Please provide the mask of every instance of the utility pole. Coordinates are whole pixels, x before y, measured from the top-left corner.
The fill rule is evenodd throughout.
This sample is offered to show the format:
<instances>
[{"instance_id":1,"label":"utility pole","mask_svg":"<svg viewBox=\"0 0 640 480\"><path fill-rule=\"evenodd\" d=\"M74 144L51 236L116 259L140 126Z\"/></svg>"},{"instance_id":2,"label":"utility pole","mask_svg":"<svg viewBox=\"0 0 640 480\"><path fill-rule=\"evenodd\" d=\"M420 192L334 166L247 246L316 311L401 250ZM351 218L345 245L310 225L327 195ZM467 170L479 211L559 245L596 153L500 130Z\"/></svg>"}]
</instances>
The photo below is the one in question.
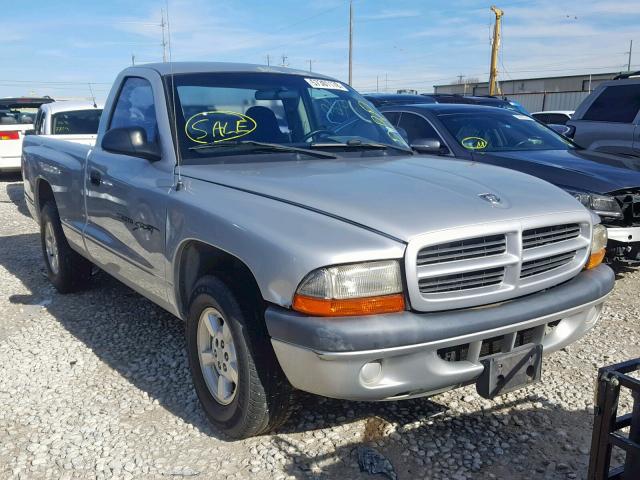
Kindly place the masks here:
<instances>
[{"instance_id":1,"label":"utility pole","mask_svg":"<svg viewBox=\"0 0 640 480\"><path fill-rule=\"evenodd\" d=\"M349 62L348 71L348 81L349 85L352 85L352 81L353 79L352 75L353 57L353 2L354 1L350 0L349 9L349 53L348 64Z\"/></svg>"},{"instance_id":2,"label":"utility pole","mask_svg":"<svg viewBox=\"0 0 640 480\"><path fill-rule=\"evenodd\" d=\"M630 40L630 45L628 53L628 70L626 71L630 72L631 70L632 51L633 44L633 40Z\"/></svg>"},{"instance_id":3,"label":"utility pole","mask_svg":"<svg viewBox=\"0 0 640 480\"><path fill-rule=\"evenodd\" d=\"M165 29L166 25L164 13L164 9L161 9L161 24L160 24L162 31L162 45L161 43L163 50L163 62L167 62L167 43L165 37Z\"/></svg>"},{"instance_id":4,"label":"utility pole","mask_svg":"<svg viewBox=\"0 0 640 480\"><path fill-rule=\"evenodd\" d=\"M282 57L282 67L286 67L287 66L286 62L288 57L287 56L283 54Z\"/></svg>"},{"instance_id":5,"label":"utility pole","mask_svg":"<svg viewBox=\"0 0 640 480\"><path fill-rule=\"evenodd\" d=\"M312 66L313 60L311 59L308 60L309 64L309 72L312 72L313 70Z\"/></svg>"},{"instance_id":6,"label":"utility pole","mask_svg":"<svg viewBox=\"0 0 640 480\"><path fill-rule=\"evenodd\" d=\"M494 12L496 18L494 28L491 55L490 75L489 82L489 95L494 95L498 93L497 82L498 70L497 66L500 43L501 20L504 13L502 10L495 6L491 6L491 11Z\"/></svg>"},{"instance_id":7,"label":"utility pole","mask_svg":"<svg viewBox=\"0 0 640 480\"><path fill-rule=\"evenodd\" d=\"M135 53L134 55L132 52L131 57L132 66L135 66Z\"/></svg>"},{"instance_id":8,"label":"utility pole","mask_svg":"<svg viewBox=\"0 0 640 480\"><path fill-rule=\"evenodd\" d=\"M268 53L266 56L267 66L270 66L270 56Z\"/></svg>"}]
</instances>

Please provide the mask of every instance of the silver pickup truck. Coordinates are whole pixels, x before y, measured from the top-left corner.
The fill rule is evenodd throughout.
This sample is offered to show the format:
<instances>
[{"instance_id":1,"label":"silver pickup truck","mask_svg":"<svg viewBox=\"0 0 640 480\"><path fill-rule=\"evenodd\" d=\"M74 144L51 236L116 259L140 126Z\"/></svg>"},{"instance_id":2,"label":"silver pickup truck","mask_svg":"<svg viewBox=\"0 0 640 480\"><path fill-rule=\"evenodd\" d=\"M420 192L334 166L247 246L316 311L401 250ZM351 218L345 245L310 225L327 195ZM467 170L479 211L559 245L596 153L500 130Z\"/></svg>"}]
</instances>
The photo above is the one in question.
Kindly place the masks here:
<instances>
[{"instance_id":1,"label":"silver pickup truck","mask_svg":"<svg viewBox=\"0 0 640 480\"><path fill-rule=\"evenodd\" d=\"M595 217L569 194L536 178L497 167L456 160L432 162L414 153L399 134L368 101L346 84L318 74L271 67L212 63L176 63L129 67L119 75L104 107L95 148L33 135L25 139L23 155L26 200L32 216L40 224L44 257L50 281L63 293L84 287L94 264L186 322L186 343L194 385L205 412L219 429L236 438L260 434L281 425L291 408L295 388L338 399L386 400L425 396L475 382L479 394L491 397L538 381L543 356L577 340L596 323L615 278L610 268L602 264L607 233Z\"/></svg>"}]
</instances>

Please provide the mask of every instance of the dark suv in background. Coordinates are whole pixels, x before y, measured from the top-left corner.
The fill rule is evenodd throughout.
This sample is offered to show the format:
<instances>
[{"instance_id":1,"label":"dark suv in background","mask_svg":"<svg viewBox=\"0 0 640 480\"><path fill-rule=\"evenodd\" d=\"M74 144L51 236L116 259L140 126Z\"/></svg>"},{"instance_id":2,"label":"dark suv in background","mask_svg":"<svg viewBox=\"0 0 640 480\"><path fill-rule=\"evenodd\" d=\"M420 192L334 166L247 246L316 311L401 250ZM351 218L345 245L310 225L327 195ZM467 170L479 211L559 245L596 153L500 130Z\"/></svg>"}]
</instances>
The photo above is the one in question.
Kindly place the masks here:
<instances>
[{"instance_id":1,"label":"dark suv in background","mask_svg":"<svg viewBox=\"0 0 640 480\"><path fill-rule=\"evenodd\" d=\"M571 129L568 133L578 145L588 149L603 152L607 152L640 157L640 71L631 73L620 75L613 80L605 82L597 87L580 105L571 119L567 124Z\"/></svg>"}]
</instances>

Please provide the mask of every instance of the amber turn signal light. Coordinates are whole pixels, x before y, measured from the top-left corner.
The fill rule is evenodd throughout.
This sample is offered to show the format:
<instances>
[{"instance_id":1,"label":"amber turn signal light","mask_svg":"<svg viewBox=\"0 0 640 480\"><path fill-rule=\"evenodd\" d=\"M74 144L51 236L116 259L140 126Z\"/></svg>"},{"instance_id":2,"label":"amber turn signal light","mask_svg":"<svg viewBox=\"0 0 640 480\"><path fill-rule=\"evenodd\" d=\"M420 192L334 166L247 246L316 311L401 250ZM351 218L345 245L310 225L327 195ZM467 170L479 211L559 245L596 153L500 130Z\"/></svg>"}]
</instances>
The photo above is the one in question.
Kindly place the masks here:
<instances>
[{"instance_id":1,"label":"amber turn signal light","mask_svg":"<svg viewBox=\"0 0 640 480\"><path fill-rule=\"evenodd\" d=\"M402 311L406 308L403 295L399 294L370 297L346 299L329 299L317 298L296 294L293 300L293 309L301 313L314 316L352 316L378 314L390 313Z\"/></svg>"},{"instance_id":2,"label":"amber turn signal light","mask_svg":"<svg viewBox=\"0 0 640 480\"><path fill-rule=\"evenodd\" d=\"M592 269L596 267L601 264L605 256L606 250L607 249L603 248L595 252L592 252L585 266L585 269Z\"/></svg>"}]
</instances>

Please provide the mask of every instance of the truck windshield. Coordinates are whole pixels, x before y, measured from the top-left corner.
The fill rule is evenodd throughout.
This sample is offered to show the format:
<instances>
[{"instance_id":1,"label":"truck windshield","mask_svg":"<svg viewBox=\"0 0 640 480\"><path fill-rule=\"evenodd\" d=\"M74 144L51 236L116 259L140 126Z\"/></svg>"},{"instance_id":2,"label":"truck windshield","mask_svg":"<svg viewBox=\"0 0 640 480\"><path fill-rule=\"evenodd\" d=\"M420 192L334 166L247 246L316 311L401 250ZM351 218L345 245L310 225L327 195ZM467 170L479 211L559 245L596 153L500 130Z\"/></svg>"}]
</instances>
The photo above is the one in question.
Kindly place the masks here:
<instances>
[{"instance_id":1,"label":"truck windshield","mask_svg":"<svg viewBox=\"0 0 640 480\"><path fill-rule=\"evenodd\" d=\"M239 147L235 152L233 144L241 145L242 141L261 142L308 149L326 150L365 148L369 143L388 148L395 153L399 149L411 150L398 132L375 107L347 85L337 81L315 78L311 72L308 76L265 72L261 73L214 73L176 74L172 83L170 77L166 79L169 90L174 83L177 129L182 158L186 164L191 159L200 163L203 157L250 153L251 149ZM225 142L233 145L215 149ZM193 148L207 146L212 148Z\"/></svg>"},{"instance_id":2,"label":"truck windshield","mask_svg":"<svg viewBox=\"0 0 640 480\"><path fill-rule=\"evenodd\" d=\"M74 134L97 134L98 127L102 110L100 109L93 109L89 110L83 110L62 112L52 115L52 125L51 132L53 135Z\"/></svg>"},{"instance_id":3,"label":"truck windshield","mask_svg":"<svg viewBox=\"0 0 640 480\"><path fill-rule=\"evenodd\" d=\"M517 113L495 113L488 114L485 110L481 113L471 113L439 114L438 117L450 133L454 136L461 146L469 150L480 152L518 151L543 150L563 150L574 148L573 144L548 128L540 124L530 117Z\"/></svg>"}]
</instances>

